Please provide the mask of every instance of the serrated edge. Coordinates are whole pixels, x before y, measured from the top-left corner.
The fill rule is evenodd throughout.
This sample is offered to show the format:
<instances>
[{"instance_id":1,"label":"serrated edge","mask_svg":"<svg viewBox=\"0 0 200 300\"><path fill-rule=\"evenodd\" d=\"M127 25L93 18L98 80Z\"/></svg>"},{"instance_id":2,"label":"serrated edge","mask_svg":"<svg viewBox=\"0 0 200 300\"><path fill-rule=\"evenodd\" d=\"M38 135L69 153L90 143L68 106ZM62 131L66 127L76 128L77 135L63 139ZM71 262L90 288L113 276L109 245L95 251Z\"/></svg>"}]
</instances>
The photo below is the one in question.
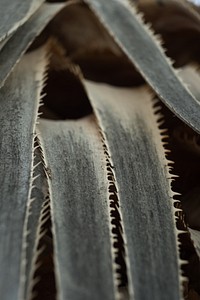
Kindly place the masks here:
<instances>
[{"instance_id":1,"label":"serrated edge","mask_svg":"<svg viewBox=\"0 0 200 300\"><path fill-rule=\"evenodd\" d=\"M35 155L35 151L36 129L36 125L39 118L38 114L38 110L37 113L34 125L32 135L33 133L32 150L32 162L30 178L29 192L25 216L23 231L22 246L21 262L20 275L21 273L20 280L20 285L21 287L20 292L19 299L24 299L24 290L26 279L26 263L27 259L26 255L27 243L27 234L31 234L28 231L28 218L31 212L31 203L36 200L32 198L32 192L35 187L33 184L34 182L37 178L34 178L34 171L36 167L34 165ZM48 56L48 44L41 48L44 52L42 56L41 61L38 65L38 69L36 69L35 81L38 83L37 97L38 101L37 105L39 110L40 103L42 99L41 93L44 86L45 86L47 70L49 61ZM42 63L43 72L42 73L40 72L41 66Z\"/></svg>"},{"instance_id":2,"label":"serrated edge","mask_svg":"<svg viewBox=\"0 0 200 300\"><path fill-rule=\"evenodd\" d=\"M181 194L172 190L172 183L178 175L174 174L172 170L173 170L172 166L170 165L174 163L174 161L172 161L167 158L168 150L166 146L169 145L169 142L165 140L170 138L168 134L166 134L167 129L160 129L160 126L162 126L164 122L164 116L161 112L161 106L159 111L157 108L160 100L156 97L154 95L154 98L152 98L152 109L154 113L158 127L158 131L161 139L160 138L161 143L164 153L166 165L165 167L168 181L169 185L169 196L171 203L171 209L172 217L174 225L174 233L176 242L177 256L178 263L179 269L178 268L179 280L179 285L181 294L183 300L184 290L184 283L188 281L188 278L184 275L181 269L181 267L189 262L180 258L180 246L181 244L179 240L179 235L183 234L187 234L189 232L186 230L181 230L177 228L177 220L181 217L177 215L177 213L183 215L184 213L181 207L181 203L179 199L175 199L175 196L181 196ZM178 208L175 206L178 204Z\"/></svg>"},{"instance_id":3,"label":"serrated edge","mask_svg":"<svg viewBox=\"0 0 200 300\"><path fill-rule=\"evenodd\" d=\"M151 23L145 23L144 18L144 14L136 7L134 3L129 0L116 0L116 1L129 10L138 22L143 28L147 35L150 36L155 43L157 47L158 50L163 54L163 58L166 62L170 68L175 77L179 82L188 94L193 98L194 102L198 103L199 104L197 100L190 90L189 90L188 86L182 79L179 75L179 71L173 68L173 60L166 55L166 51L162 46L162 39L160 35L154 33L153 29L151 27ZM106 28L110 35L123 51L125 54L143 77L146 78L146 74L142 71L137 63L132 61L129 54L118 39L118 37L113 34L108 28L108 26L100 16L98 12L93 6L91 3L93 1L89 0L84 0L84 1L90 8L105 28ZM178 113L178 117L185 122L188 126L192 127L194 131L200 132L200 129L197 128L179 114ZM168 102L160 95L159 94L156 87L153 87L154 91L162 98L164 103L171 109L172 111L173 107L172 105L168 105Z\"/></svg>"},{"instance_id":4,"label":"serrated edge","mask_svg":"<svg viewBox=\"0 0 200 300\"><path fill-rule=\"evenodd\" d=\"M99 131L101 138L102 145L105 157L106 165L106 174L108 185L108 199L109 221L109 225L111 244L112 246L111 251L113 266L112 264L113 272L113 278L114 282L115 294L117 300L129 299L129 296L133 294L133 289L130 293L129 277L130 278L128 255L128 250L126 246L127 244L126 239L125 232L123 228L123 219L120 206L121 206L120 201L120 197L118 193L118 186L117 182L113 163L111 154L104 131L100 126L98 119L96 117L96 121L98 128L99 126ZM123 259L126 269L125 268L126 273L125 275L127 278L127 283L125 287L120 287L120 284L122 284L122 279L123 273L120 277L120 271L119 267L122 266L115 261L119 256ZM121 238L122 244L122 249L118 248L114 246L115 243L120 241ZM114 212L116 211L119 216L119 218L112 216L112 212ZM119 234L113 233L113 229L117 228L117 226L119 230ZM110 191L110 187L114 187L115 192ZM114 196L115 200L111 199L110 196ZM117 225L113 224L112 221L116 221ZM114 203L114 207L110 206ZM113 179L109 179L110 176Z\"/></svg>"},{"instance_id":5,"label":"serrated edge","mask_svg":"<svg viewBox=\"0 0 200 300\"><path fill-rule=\"evenodd\" d=\"M97 127L98 125L102 145L106 163L106 174L108 185L108 199L109 221L109 225L111 244L112 246L111 251L113 266L112 264L113 271L113 275L114 285L116 300L123 300L129 298L124 298L124 292L128 297L133 294L133 289L130 289L129 282L129 278L131 277L130 273L130 269L128 259L128 250L126 246L127 245L125 233L123 229L123 219L120 207L120 198L118 192L118 187L111 155L105 134L98 120L95 116ZM119 287L121 280L119 273L117 271L120 265L115 262L115 260L118 256L117 255L117 251L115 251L116 247L114 247L114 243L119 240L120 237L122 238L124 250L124 253L120 253L120 255L123 259L126 267L127 285L125 289ZM69 70L79 81L83 88L86 95L88 96L87 90L83 81L84 77L80 67L69 60ZM116 227L112 224L112 220L114 220L117 218L112 217L111 214L113 210L117 210L121 220L115 220L120 224L118 224L122 229L120 236L116 235L111 231ZM113 193L109 191L109 187L113 184L116 190L115 196L117 204L116 203L114 209L110 206L113 201L110 197ZM108 179L109 175L113 177L112 181ZM108 171L107 166L111 169ZM108 173L112 173L112 175ZM127 294L128 291L128 296Z\"/></svg>"},{"instance_id":6,"label":"serrated edge","mask_svg":"<svg viewBox=\"0 0 200 300\"><path fill-rule=\"evenodd\" d=\"M36 284L40 281L40 277L38 277L38 276L34 278L34 274L40 266L41 265L40 261L37 261L39 256L42 254L45 249L45 246L38 248L39 243L43 236L45 235L46 231L43 227L43 226L50 217L50 202L48 192L48 188L47 190L47 194L43 203L40 215L39 217L37 231L36 236L36 240L34 248L34 254L32 260L32 267L30 275L30 280L27 291L27 299L30 300L34 299L34 292L33 290Z\"/></svg>"}]
</instances>

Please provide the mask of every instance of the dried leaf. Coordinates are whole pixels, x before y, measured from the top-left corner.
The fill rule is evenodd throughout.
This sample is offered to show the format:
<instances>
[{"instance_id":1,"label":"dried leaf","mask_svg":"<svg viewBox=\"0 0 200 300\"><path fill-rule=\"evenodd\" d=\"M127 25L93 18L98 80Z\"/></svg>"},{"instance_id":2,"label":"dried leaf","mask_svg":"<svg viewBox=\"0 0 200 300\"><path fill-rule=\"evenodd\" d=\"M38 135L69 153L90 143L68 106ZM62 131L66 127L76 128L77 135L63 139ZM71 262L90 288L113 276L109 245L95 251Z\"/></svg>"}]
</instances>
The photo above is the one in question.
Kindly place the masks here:
<instances>
[{"instance_id":1,"label":"dried leaf","mask_svg":"<svg viewBox=\"0 0 200 300\"><path fill-rule=\"evenodd\" d=\"M43 4L41 8L20 28L18 30L9 40L2 49L0 53L0 63L1 67L0 78L0 87L2 87L6 79L17 63L30 45L33 40L42 30L45 26L56 13L64 7L64 4ZM12 50L15 49L15 51Z\"/></svg>"},{"instance_id":2,"label":"dried leaf","mask_svg":"<svg viewBox=\"0 0 200 300\"><path fill-rule=\"evenodd\" d=\"M37 10L44 0L29 0L23 1L19 0L9 1L5 0L1 0L0 19L0 42L4 40L5 38L11 34L19 27L28 20L29 17Z\"/></svg>"},{"instance_id":3,"label":"dried leaf","mask_svg":"<svg viewBox=\"0 0 200 300\"><path fill-rule=\"evenodd\" d=\"M0 272L0 292L2 300L22 299L25 278L24 269L25 260L24 258L26 231L26 222L27 218L26 214L27 206L30 200L30 195L32 183L33 145L35 129L35 125L39 103L42 79L45 65L44 57L45 53L44 48L25 57L10 76L4 86L0 90L0 103L1 107L0 114L0 121L1 125L0 130L0 174L2 174L0 183L1 195L0 204L1 208L0 217L0 263L1 267Z\"/></svg>"},{"instance_id":4,"label":"dried leaf","mask_svg":"<svg viewBox=\"0 0 200 300\"><path fill-rule=\"evenodd\" d=\"M110 1L109 6L107 4L107 0L85 0L112 35L145 79L158 95L159 97L169 108L173 112L182 120L196 131L200 133L200 118L199 113L200 109L200 105L181 81L172 67L170 62L166 57L157 39L142 21L141 17L136 13L133 7L128 4L128 0L119 1L113 0Z\"/></svg>"},{"instance_id":5,"label":"dried leaf","mask_svg":"<svg viewBox=\"0 0 200 300\"><path fill-rule=\"evenodd\" d=\"M153 110L153 105L151 97L145 89L121 89L103 85L86 82L86 87L100 125L112 161L117 182L117 186L120 202L120 208L122 215L122 224L125 234L128 255L127 259L129 282L129 291L132 299L146 299L150 300L171 299L177 300L183 298L182 293L180 263L178 252L177 239L177 231L175 223L175 209L173 205L174 200L172 199L175 193L171 192L169 167L165 156L163 144L161 141L161 133L158 128L157 120L160 116L156 116Z\"/></svg>"},{"instance_id":6,"label":"dried leaf","mask_svg":"<svg viewBox=\"0 0 200 300\"><path fill-rule=\"evenodd\" d=\"M38 143L38 139L36 137L35 142L34 158L33 165L34 171L33 169L34 186L31 191L31 192L27 215L27 235L26 242L27 244L25 258L26 259L25 282L24 299L32 299L31 296L34 284L34 274L37 263L36 262L38 258L38 252L42 250L38 248L39 242L45 230L41 231L41 227L45 220L45 219L42 213L42 209L45 203L46 198L48 194L47 180L44 168Z\"/></svg>"},{"instance_id":7,"label":"dried leaf","mask_svg":"<svg viewBox=\"0 0 200 300\"><path fill-rule=\"evenodd\" d=\"M112 259L110 233L109 206L108 182L107 177L106 162L101 139L98 129L93 119L87 118L76 121L41 121L39 125L41 144L44 150L44 155L47 165L49 176L49 185L52 211L53 235L55 246L55 263L58 295L58 299L100 299L115 299L112 269Z\"/></svg>"}]
</instances>

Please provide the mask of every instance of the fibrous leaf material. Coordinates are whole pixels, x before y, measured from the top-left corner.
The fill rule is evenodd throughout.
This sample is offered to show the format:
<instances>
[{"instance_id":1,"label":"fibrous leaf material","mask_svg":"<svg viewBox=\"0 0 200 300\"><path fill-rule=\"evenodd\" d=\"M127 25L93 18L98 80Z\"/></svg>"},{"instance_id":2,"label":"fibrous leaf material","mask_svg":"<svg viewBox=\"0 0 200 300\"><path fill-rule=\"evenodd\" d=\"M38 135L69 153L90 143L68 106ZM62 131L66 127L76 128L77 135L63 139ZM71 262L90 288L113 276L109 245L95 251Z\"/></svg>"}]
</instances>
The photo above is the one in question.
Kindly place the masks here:
<instances>
[{"instance_id":1,"label":"fibrous leaf material","mask_svg":"<svg viewBox=\"0 0 200 300\"><path fill-rule=\"evenodd\" d=\"M154 90L162 101L168 106L171 111L196 131L200 133L200 115L199 117L200 106L196 99L192 95L187 88L179 78L171 65L171 62L166 57L157 37L156 38L146 25L144 25L141 16L137 14L133 6L129 4L129 0L111 0L108 7L107 0L84 0L91 8L102 22L104 26L108 29L115 40L121 47L145 79Z\"/></svg>"},{"instance_id":2,"label":"fibrous leaf material","mask_svg":"<svg viewBox=\"0 0 200 300\"><path fill-rule=\"evenodd\" d=\"M101 84L86 82L86 88L108 148L113 165L118 188L120 203L120 208L122 215L122 223L125 234L127 249L127 263L130 299L143 300L141 299L150 300L154 299L173 300L182 299L182 293L180 263L178 251L177 236L177 231L175 223L175 212L173 196L170 185L170 178L168 162L165 157L164 147L161 140L162 138L157 121L161 117L154 114L153 105L148 91L143 88L139 89L130 89L116 88Z\"/></svg>"},{"instance_id":3,"label":"fibrous leaf material","mask_svg":"<svg viewBox=\"0 0 200 300\"><path fill-rule=\"evenodd\" d=\"M0 78L0 87L2 86L12 70L17 63L30 45L33 40L42 30L56 13L61 10L64 6L64 4L43 4L39 10L22 26L17 31L9 40L2 49L0 53L0 63L1 67Z\"/></svg>"},{"instance_id":4,"label":"fibrous leaf material","mask_svg":"<svg viewBox=\"0 0 200 300\"><path fill-rule=\"evenodd\" d=\"M10 300L23 299L25 275L25 262L24 253L26 245L24 239L27 233L26 222L27 207L29 203L32 186L33 164L33 152L35 127L42 83L43 74L45 67L45 55L46 51L43 48L33 53L26 56L19 64L14 71L9 77L4 86L0 90L0 103L1 107L0 114L0 121L1 125L0 130L0 174L1 172L0 193L1 194L0 205L1 209L0 214L0 242L1 246L0 251L0 294L2 300Z\"/></svg>"},{"instance_id":5,"label":"fibrous leaf material","mask_svg":"<svg viewBox=\"0 0 200 300\"><path fill-rule=\"evenodd\" d=\"M28 20L29 17L37 10L44 0L25 0L27 1L15 0L11 1L1 0L0 6L0 42L10 35L12 33L19 27Z\"/></svg>"},{"instance_id":6,"label":"fibrous leaf material","mask_svg":"<svg viewBox=\"0 0 200 300\"><path fill-rule=\"evenodd\" d=\"M86 299L88 300L115 299L113 272L113 265L110 234L111 233L109 217L110 210L109 205L109 199L106 161L100 134L94 120L89 117L75 121L48 121L42 120L39 125L40 139L49 176L49 188L51 203L52 225L53 235L55 246L55 269L57 284L58 300L72 299L76 300Z\"/></svg>"},{"instance_id":7,"label":"fibrous leaf material","mask_svg":"<svg viewBox=\"0 0 200 300\"><path fill-rule=\"evenodd\" d=\"M27 234L25 243L27 244L25 250L25 282L24 299L31 299L31 295L33 291L34 282L33 278L34 276L34 272L37 266L36 262L38 257L38 251L42 250L37 248L42 235L45 232L41 231L42 222L41 220L43 216L42 213L42 209L45 203L46 198L48 195L48 191L47 178L46 178L44 166L42 162L40 148L38 144L38 139L36 136L35 143L34 155L33 168L33 177L34 179L30 199L28 204L27 221Z\"/></svg>"}]
</instances>

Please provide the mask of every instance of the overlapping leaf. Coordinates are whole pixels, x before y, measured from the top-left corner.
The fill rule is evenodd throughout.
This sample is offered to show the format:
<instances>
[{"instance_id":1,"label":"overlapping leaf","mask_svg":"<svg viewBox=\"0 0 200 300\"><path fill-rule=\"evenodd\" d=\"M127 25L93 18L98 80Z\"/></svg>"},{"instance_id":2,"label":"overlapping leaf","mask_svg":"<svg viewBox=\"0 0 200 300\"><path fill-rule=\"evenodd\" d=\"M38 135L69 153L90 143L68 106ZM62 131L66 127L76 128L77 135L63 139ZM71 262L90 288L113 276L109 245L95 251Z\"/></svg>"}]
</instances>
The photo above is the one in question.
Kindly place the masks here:
<instances>
[{"instance_id":1,"label":"overlapping leaf","mask_svg":"<svg viewBox=\"0 0 200 300\"><path fill-rule=\"evenodd\" d=\"M7 37L11 34L19 27L28 20L28 19L39 7L44 1L45 0L28 0L24 1L18 0L11 1L1 0L0 5L0 42L1 42Z\"/></svg>"},{"instance_id":2,"label":"overlapping leaf","mask_svg":"<svg viewBox=\"0 0 200 300\"><path fill-rule=\"evenodd\" d=\"M0 210L0 293L3 300L20 300L29 296L33 277L33 269L37 253L36 248L39 239L38 224L45 195L50 194L55 252L55 270L58 296L59 300L94 299L175 300L183 298L182 280L177 242L177 232L175 224L174 193L170 190L169 167L165 155L157 120L151 97L145 89L125 89L85 82L97 120L93 117L75 121L56 122L52 121L42 121L38 128L40 135L47 180L42 165L36 168L33 175L34 160L33 158L35 125L38 111L42 77L45 64L44 53L40 51L25 58L14 68L32 41L41 31L48 22L64 5L45 4L35 12L42 1L22 3L11 23L6 21L0 32L0 88L0 118L1 122L0 155L1 191ZM200 113L198 84L193 85L193 81L198 82L194 74L186 72L181 75L187 81L189 75L191 88L198 101L196 101L177 76L154 37L144 25L127 1L110 0L109 4L104 0L85 0L108 29L146 80L169 108L196 131L200 132ZM199 232L191 229L191 234L199 255ZM35 183L37 187L33 190L33 177L36 173L42 175ZM7 8L10 16L16 6L8 4ZM31 233L27 237L27 229Z\"/></svg>"},{"instance_id":3,"label":"overlapping leaf","mask_svg":"<svg viewBox=\"0 0 200 300\"><path fill-rule=\"evenodd\" d=\"M25 272L24 267L24 236L26 236L26 222L27 206L29 202L32 184L33 154L33 146L35 125L39 103L43 74L45 65L45 61L44 57L45 53L44 49L33 54L27 55L21 62L9 78L4 86L0 91L0 121L1 125L0 132L0 167L1 181L0 185L1 193L0 205L1 209L0 214L0 262L1 266L0 273L0 292L2 300L11 300L22 299Z\"/></svg>"},{"instance_id":4,"label":"overlapping leaf","mask_svg":"<svg viewBox=\"0 0 200 300\"><path fill-rule=\"evenodd\" d=\"M92 103L98 118L100 126L104 136L114 168L118 189L123 222L127 245L129 278L129 291L131 299L160 299L173 300L182 299L182 294L180 270L180 261L178 256L177 239L173 202L173 192L171 192L168 168L157 122L152 106L151 96L143 89L122 89L86 82L86 86Z\"/></svg>"},{"instance_id":5,"label":"overlapping leaf","mask_svg":"<svg viewBox=\"0 0 200 300\"><path fill-rule=\"evenodd\" d=\"M179 78L166 57L159 43L148 28L144 25L140 16L136 12L132 6L128 4L128 0L122 1L111 0L108 7L106 0L85 0L112 35L145 79L158 95L163 102L181 119L195 130L200 133L200 108L199 104Z\"/></svg>"},{"instance_id":6,"label":"overlapping leaf","mask_svg":"<svg viewBox=\"0 0 200 300\"><path fill-rule=\"evenodd\" d=\"M105 157L99 132L94 120L87 118L79 121L68 121L64 122L48 121L41 121L39 127L41 134L41 144L43 148L49 176L49 184L52 212L53 231L55 244L55 264L57 280L58 300L71 299L78 300L85 299L115 299L114 292L114 281L112 273L112 259L110 233L109 216L108 183Z\"/></svg>"},{"instance_id":7,"label":"overlapping leaf","mask_svg":"<svg viewBox=\"0 0 200 300\"><path fill-rule=\"evenodd\" d=\"M9 40L3 48L0 53L0 63L1 67L0 78L0 87L3 86L6 79L14 67L20 59L30 45L33 40L42 30L45 26L56 13L64 7L64 4L44 4L22 27L18 29L18 30Z\"/></svg>"}]
</instances>

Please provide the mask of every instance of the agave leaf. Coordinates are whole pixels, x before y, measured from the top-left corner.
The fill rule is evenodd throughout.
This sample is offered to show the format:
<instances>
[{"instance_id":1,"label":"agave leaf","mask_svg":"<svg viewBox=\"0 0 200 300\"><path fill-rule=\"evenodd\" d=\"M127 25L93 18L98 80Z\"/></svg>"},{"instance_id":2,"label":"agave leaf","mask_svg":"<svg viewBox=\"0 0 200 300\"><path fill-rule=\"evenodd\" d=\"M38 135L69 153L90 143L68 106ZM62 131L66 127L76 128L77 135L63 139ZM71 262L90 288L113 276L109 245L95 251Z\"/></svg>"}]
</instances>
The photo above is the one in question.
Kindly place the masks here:
<instances>
[{"instance_id":1,"label":"agave leaf","mask_svg":"<svg viewBox=\"0 0 200 300\"><path fill-rule=\"evenodd\" d=\"M9 1L5 0L1 0L0 7L1 5L0 14L0 42L15 31L17 28L27 21L30 16L37 10L44 0L29 0L23 1L19 0Z\"/></svg>"},{"instance_id":2,"label":"agave leaf","mask_svg":"<svg viewBox=\"0 0 200 300\"><path fill-rule=\"evenodd\" d=\"M34 151L33 176L35 178L34 183L34 188L32 188L31 197L29 204L27 215L27 234L26 243L27 243L25 260L26 258L25 282L24 299L32 299L30 296L32 292L33 288L34 281L33 280L36 263L38 252L37 248L41 237L42 232L40 232L41 224L42 223L41 218L43 217L42 213L42 209L46 199L48 192L47 180L43 164L42 165L41 154L38 146L37 139L35 140L36 146Z\"/></svg>"},{"instance_id":3,"label":"agave leaf","mask_svg":"<svg viewBox=\"0 0 200 300\"><path fill-rule=\"evenodd\" d=\"M109 217L108 182L107 177L106 162L101 139L98 129L93 119L85 118L78 121L65 121L61 122L42 120L39 125L41 144L43 148L49 176L49 184L52 212L53 235L55 244L55 264L57 280L58 300L71 299L92 299L115 299L112 269L112 260Z\"/></svg>"},{"instance_id":4,"label":"agave leaf","mask_svg":"<svg viewBox=\"0 0 200 300\"><path fill-rule=\"evenodd\" d=\"M30 45L33 40L42 30L56 13L57 13L66 5L62 4L43 4L39 10L22 26L18 30L9 40L3 48L0 53L0 64L1 68L0 77L0 87L2 86L12 70L17 63ZM15 49L15 51L12 50Z\"/></svg>"},{"instance_id":5,"label":"agave leaf","mask_svg":"<svg viewBox=\"0 0 200 300\"><path fill-rule=\"evenodd\" d=\"M168 106L170 110L191 127L198 132L200 132L200 106L199 104L179 78L166 57L163 50L159 44L158 40L153 35L151 31L143 23L141 18L130 4L128 4L128 0L110 0L108 7L107 0L84 0L91 8L102 22L104 26L108 29L116 41L121 47L145 79L154 90L162 101Z\"/></svg>"},{"instance_id":6,"label":"agave leaf","mask_svg":"<svg viewBox=\"0 0 200 300\"><path fill-rule=\"evenodd\" d=\"M23 299L24 278L24 249L25 245L24 242L26 235L26 207L30 201L31 188L33 180L32 176L33 160L33 145L36 119L39 102L39 95L42 87L41 83L45 65L45 52L43 48L35 53L27 55L20 63L8 79L5 85L0 90L0 121L1 125L0 132L0 175L1 173L0 192L1 196L0 203L1 208L0 215L0 263L1 267L0 272L0 292L2 300L19 300Z\"/></svg>"},{"instance_id":7,"label":"agave leaf","mask_svg":"<svg viewBox=\"0 0 200 300\"><path fill-rule=\"evenodd\" d=\"M98 119L114 168L119 194L120 204L125 235L127 242L128 263L129 271L129 291L132 299L159 300L172 300L182 299L181 282L177 242L177 230L175 224L175 220L173 202L173 193L170 187L170 177L168 163L166 159L160 132L158 128L157 118L161 116L155 116L152 106L151 95L144 89L126 89L115 88L108 86L86 82L87 90Z\"/></svg>"}]
</instances>

